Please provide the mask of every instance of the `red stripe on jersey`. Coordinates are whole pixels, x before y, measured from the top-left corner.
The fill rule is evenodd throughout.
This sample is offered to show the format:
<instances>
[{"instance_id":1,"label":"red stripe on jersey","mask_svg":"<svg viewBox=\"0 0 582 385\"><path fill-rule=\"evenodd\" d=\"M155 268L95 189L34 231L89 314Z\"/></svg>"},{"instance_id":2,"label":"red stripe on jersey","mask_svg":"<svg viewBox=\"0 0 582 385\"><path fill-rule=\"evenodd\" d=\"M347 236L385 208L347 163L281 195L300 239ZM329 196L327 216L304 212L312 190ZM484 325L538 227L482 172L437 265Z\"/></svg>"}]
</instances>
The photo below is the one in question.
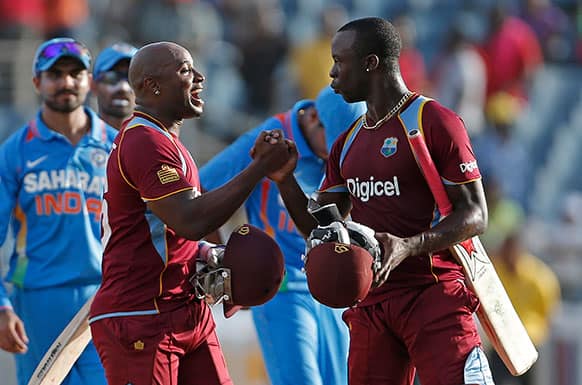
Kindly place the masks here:
<instances>
[{"instance_id":1,"label":"red stripe on jersey","mask_svg":"<svg viewBox=\"0 0 582 385\"><path fill-rule=\"evenodd\" d=\"M285 113L280 113L275 115L275 118L279 120L281 123L286 137L292 140L293 140L294 136L293 135L291 123L291 112L287 112Z\"/></svg>"},{"instance_id":2,"label":"red stripe on jersey","mask_svg":"<svg viewBox=\"0 0 582 385\"><path fill-rule=\"evenodd\" d=\"M264 225L264 229L266 233L272 237L274 237L275 233L274 229L270 224L268 220L267 211L268 197L271 184L270 180L264 179L261 185L261 204L260 217Z\"/></svg>"},{"instance_id":3,"label":"red stripe on jersey","mask_svg":"<svg viewBox=\"0 0 582 385\"><path fill-rule=\"evenodd\" d=\"M35 120L31 120L29 123L29 124L25 140L27 142L29 142L36 137L39 137L39 134L37 129Z\"/></svg>"}]
</instances>

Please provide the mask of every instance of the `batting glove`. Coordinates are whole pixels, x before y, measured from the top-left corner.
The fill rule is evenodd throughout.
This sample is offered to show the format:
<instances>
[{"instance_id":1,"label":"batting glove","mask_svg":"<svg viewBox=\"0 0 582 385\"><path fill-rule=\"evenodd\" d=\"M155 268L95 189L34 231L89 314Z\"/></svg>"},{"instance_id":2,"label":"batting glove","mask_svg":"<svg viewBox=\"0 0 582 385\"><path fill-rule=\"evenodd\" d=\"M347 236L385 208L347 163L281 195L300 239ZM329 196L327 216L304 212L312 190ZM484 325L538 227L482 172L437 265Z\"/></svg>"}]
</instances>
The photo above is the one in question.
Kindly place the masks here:
<instances>
[{"instance_id":1,"label":"batting glove","mask_svg":"<svg viewBox=\"0 0 582 385\"><path fill-rule=\"evenodd\" d=\"M313 229L306 241L306 250L305 255L314 247L322 243L327 242L337 242L339 243L350 244L350 238L347 229L341 221L335 221L327 226L318 226L317 228Z\"/></svg>"},{"instance_id":2,"label":"batting glove","mask_svg":"<svg viewBox=\"0 0 582 385\"><path fill-rule=\"evenodd\" d=\"M216 268L221 266L224 255L225 245L219 245L209 242L203 241L199 241L199 248L197 260L207 265L212 268Z\"/></svg>"},{"instance_id":3,"label":"batting glove","mask_svg":"<svg viewBox=\"0 0 582 385\"><path fill-rule=\"evenodd\" d=\"M381 247L378 241L375 237L375 231L372 229L362 224L351 221L345 221L345 225L347 229L350 239L350 243L361 247L367 250L372 256L374 260L374 264L373 269L375 272L379 270L381 266L381 262L382 252Z\"/></svg>"}]
</instances>

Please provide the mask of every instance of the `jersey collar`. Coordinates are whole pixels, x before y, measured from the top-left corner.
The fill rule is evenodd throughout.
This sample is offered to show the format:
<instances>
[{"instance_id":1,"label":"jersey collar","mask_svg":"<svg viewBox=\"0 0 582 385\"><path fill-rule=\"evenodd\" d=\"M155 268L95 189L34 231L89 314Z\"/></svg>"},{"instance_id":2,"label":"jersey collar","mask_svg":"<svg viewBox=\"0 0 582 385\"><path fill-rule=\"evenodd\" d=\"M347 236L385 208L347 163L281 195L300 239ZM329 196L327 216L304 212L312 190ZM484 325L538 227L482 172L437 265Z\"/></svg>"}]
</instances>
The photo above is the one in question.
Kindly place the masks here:
<instances>
[{"instance_id":1,"label":"jersey collar","mask_svg":"<svg viewBox=\"0 0 582 385\"><path fill-rule=\"evenodd\" d=\"M93 140L100 142L106 141L107 138L106 125L91 108L84 106L84 110L90 120L90 130L89 137ZM47 141L56 138L62 137L62 135L47 126L42 119L42 110L39 110L33 123L34 125L33 129L41 139Z\"/></svg>"}]
</instances>

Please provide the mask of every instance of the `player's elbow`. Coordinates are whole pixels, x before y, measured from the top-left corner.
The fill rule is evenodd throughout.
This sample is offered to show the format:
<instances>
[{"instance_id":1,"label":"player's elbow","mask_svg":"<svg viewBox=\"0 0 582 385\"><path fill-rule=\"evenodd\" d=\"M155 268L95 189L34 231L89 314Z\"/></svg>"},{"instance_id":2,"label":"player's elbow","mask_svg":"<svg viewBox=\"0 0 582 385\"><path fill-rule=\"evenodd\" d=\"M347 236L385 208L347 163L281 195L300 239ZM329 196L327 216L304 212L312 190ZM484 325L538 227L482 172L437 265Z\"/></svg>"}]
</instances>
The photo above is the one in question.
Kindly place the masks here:
<instances>
[{"instance_id":1,"label":"player's elbow","mask_svg":"<svg viewBox=\"0 0 582 385\"><path fill-rule=\"evenodd\" d=\"M475 212L473 216L474 220L474 226L476 235L484 233L487 228L488 224L488 214L486 206L478 205L480 206L475 207L473 211Z\"/></svg>"},{"instance_id":2,"label":"player's elbow","mask_svg":"<svg viewBox=\"0 0 582 385\"><path fill-rule=\"evenodd\" d=\"M468 237L479 235L485 232L487 225L488 220L486 206L475 204L471 204L462 208L458 207L457 209L463 218L462 222L465 230L465 236Z\"/></svg>"}]
</instances>

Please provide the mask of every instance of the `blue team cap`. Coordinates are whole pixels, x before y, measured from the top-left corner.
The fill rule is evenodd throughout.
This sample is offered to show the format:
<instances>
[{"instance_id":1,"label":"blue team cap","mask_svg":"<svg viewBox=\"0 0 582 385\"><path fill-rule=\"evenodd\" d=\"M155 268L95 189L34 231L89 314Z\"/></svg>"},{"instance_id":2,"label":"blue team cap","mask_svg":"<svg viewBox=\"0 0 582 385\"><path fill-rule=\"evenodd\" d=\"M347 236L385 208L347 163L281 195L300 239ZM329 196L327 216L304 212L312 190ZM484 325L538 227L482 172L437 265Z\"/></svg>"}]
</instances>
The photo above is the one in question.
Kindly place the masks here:
<instances>
[{"instance_id":1,"label":"blue team cap","mask_svg":"<svg viewBox=\"0 0 582 385\"><path fill-rule=\"evenodd\" d=\"M87 47L82 43L71 38L55 38L44 42L40 45L35 54L33 65L33 75L36 76L41 72L49 70L58 60L64 57L71 57L76 59L87 69L89 69L91 65L91 54Z\"/></svg>"},{"instance_id":2,"label":"blue team cap","mask_svg":"<svg viewBox=\"0 0 582 385\"><path fill-rule=\"evenodd\" d=\"M96 80L101 73L111 70L119 61L131 59L137 51L137 48L131 45L124 43L117 43L106 48L97 56L93 70L93 76Z\"/></svg>"}]
</instances>

